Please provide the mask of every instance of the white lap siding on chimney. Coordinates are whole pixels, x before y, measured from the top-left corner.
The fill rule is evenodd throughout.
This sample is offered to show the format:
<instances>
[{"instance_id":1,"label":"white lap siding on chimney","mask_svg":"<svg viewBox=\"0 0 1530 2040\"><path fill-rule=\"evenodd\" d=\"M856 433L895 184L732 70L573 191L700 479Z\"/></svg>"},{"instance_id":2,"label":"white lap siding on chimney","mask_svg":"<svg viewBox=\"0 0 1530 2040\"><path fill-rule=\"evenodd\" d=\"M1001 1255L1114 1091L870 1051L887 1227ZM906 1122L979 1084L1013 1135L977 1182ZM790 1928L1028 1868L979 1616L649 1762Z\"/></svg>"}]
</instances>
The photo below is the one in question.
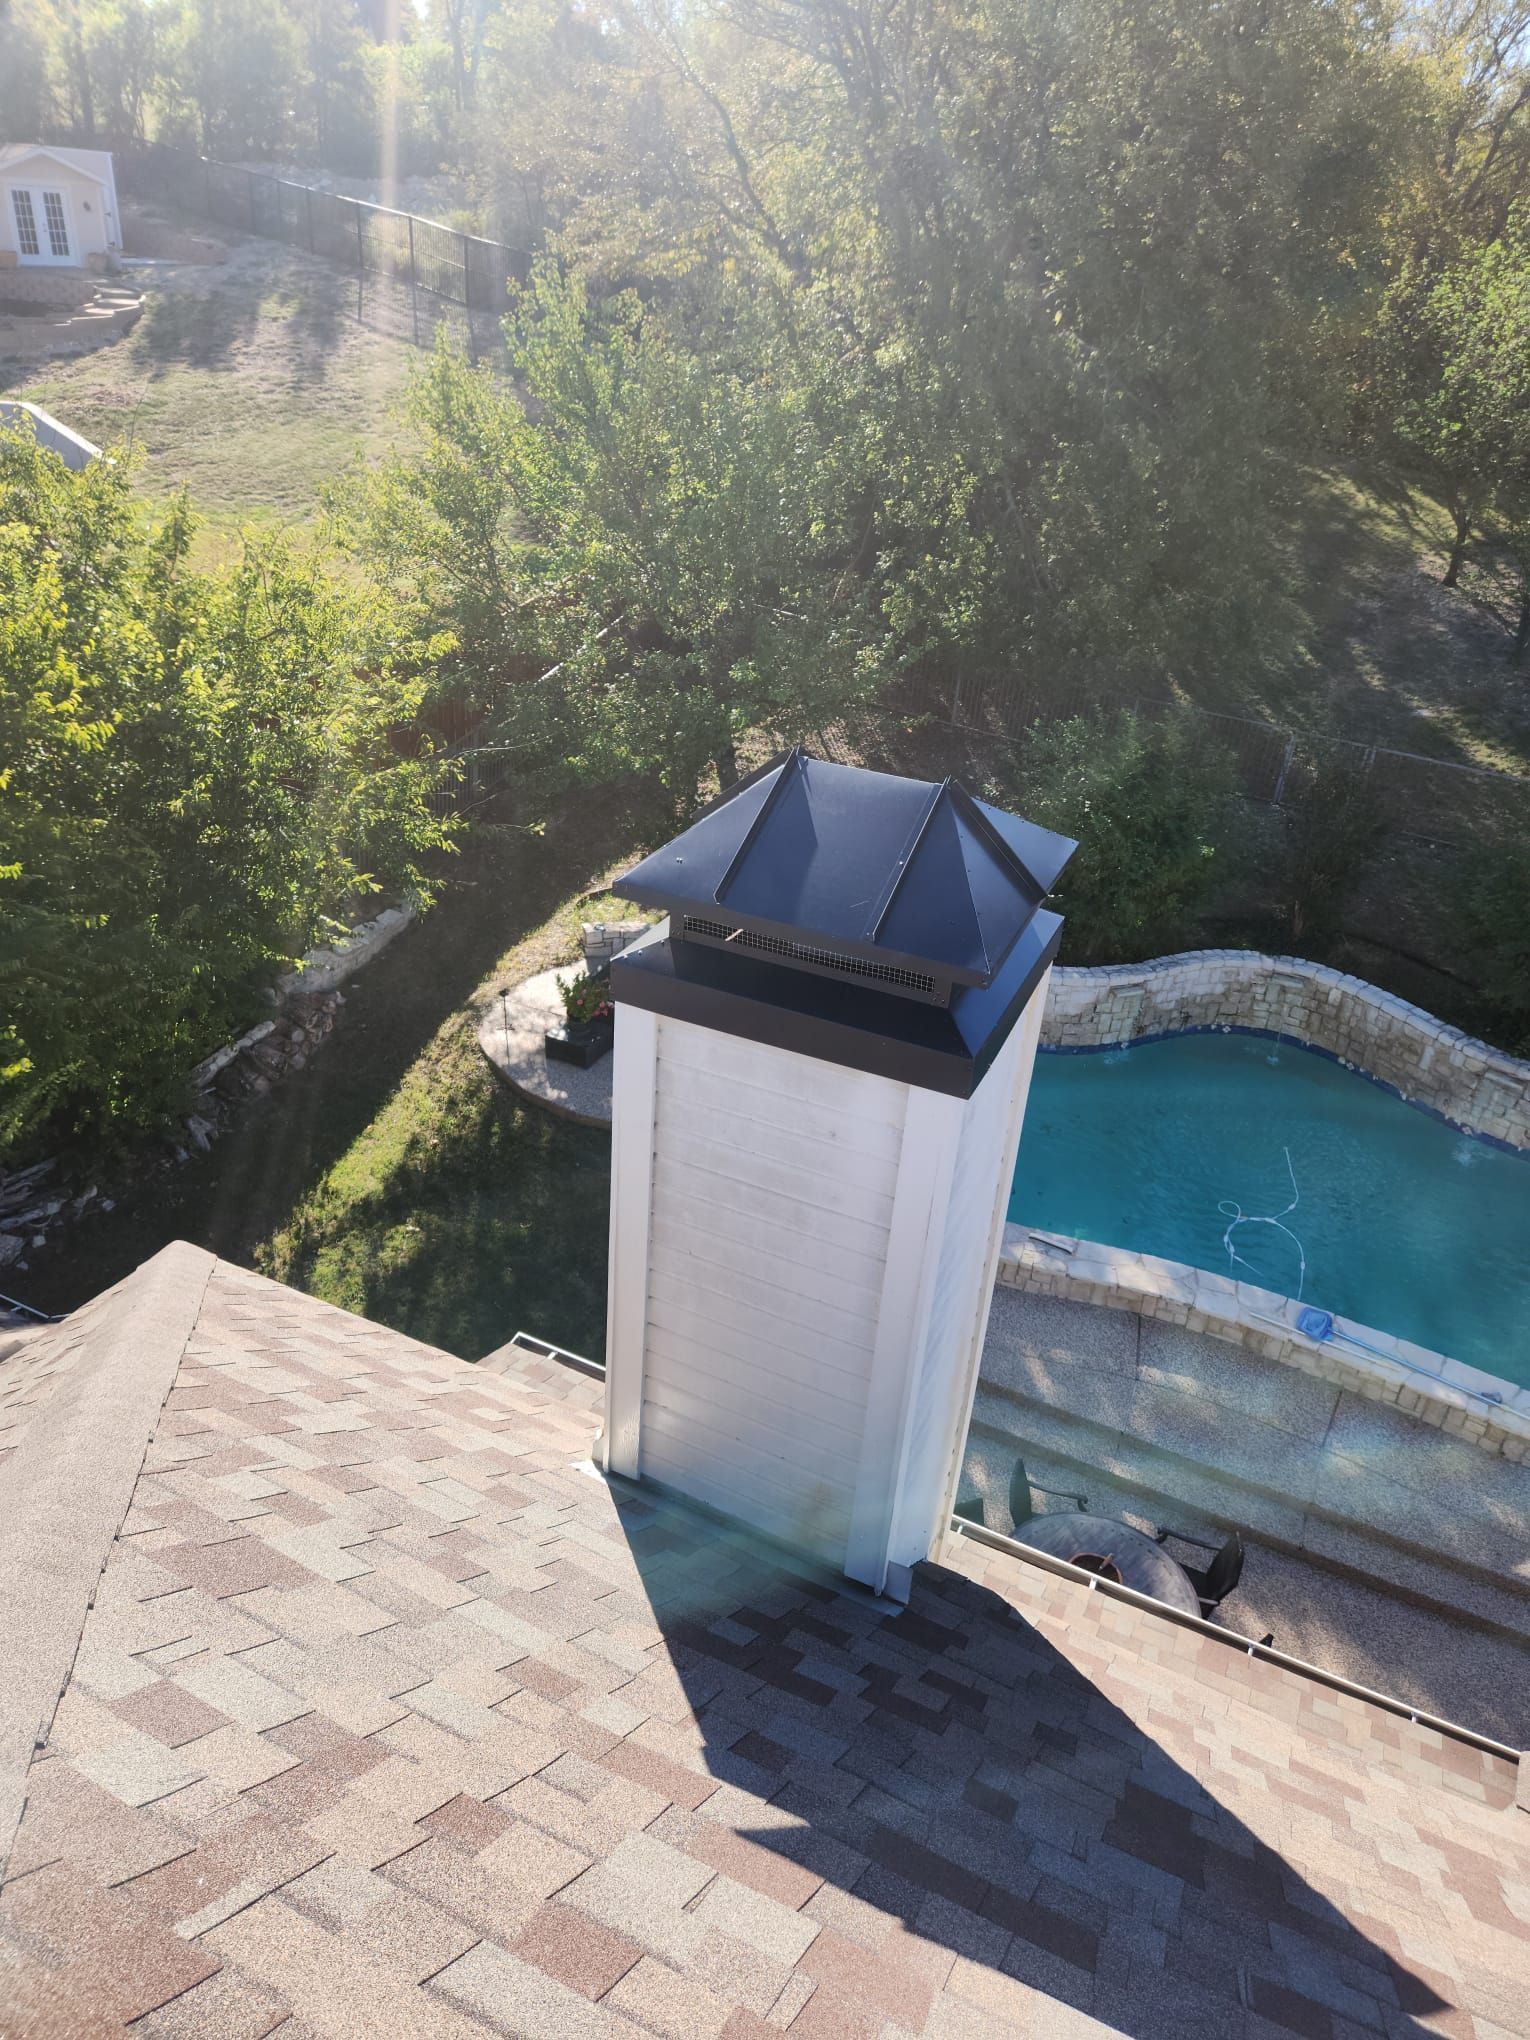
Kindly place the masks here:
<instances>
[{"instance_id":1,"label":"white lap siding on chimney","mask_svg":"<svg viewBox=\"0 0 1530 2040\"><path fill-rule=\"evenodd\" d=\"M655 1105L641 1420L641 1470L778 1537L842 1564L858 1470L908 1095L907 1086L664 1018L657 1021Z\"/></svg>"},{"instance_id":2,"label":"white lap siding on chimney","mask_svg":"<svg viewBox=\"0 0 1530 2040\"><path fill-rule=\"evenodd\" d=\"M1038 996L971 1100L960 1100L625 1006L617 1021L607 1463L614 1472L654 1479L881 1588L890 1565L911 1566L939 1547L970 1405L1040 1013Z\"/></svg>"},{"instance_id":3,"label":"white lap siding on chimney","mask_svg":"<svg viewBox=\"0 0 1530 2040\"><path fill-rule=\"evenodd\" d=\"M973 1096L962 1107L953 1174L911 1420L907 1471L899 1486L899 1505L889 1541L892 1562L911 1566L938 1552L953 1507L989 1313L1047 986L1045 978Z\"/></svg>"}]
</instances>

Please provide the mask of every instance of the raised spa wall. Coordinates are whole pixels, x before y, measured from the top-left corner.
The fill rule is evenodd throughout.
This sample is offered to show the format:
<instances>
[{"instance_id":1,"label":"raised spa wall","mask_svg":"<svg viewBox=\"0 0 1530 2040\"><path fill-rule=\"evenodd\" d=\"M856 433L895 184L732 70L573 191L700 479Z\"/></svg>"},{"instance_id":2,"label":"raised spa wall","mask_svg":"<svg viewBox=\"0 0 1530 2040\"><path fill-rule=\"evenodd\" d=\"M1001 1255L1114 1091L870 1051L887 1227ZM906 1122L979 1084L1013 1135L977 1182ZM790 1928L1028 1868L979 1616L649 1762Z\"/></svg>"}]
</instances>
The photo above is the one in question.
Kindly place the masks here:
<instances>
[{"instance_id":1,"label":"raised spa wall","mask_svg":"<svg viewBox=\"0 0 1530 2040\"><path fill-rule=\"evenodd\" d=\"M1515 1149L1530 1149L1530 1067L1361 980L1304 960L1237 951L1202 951L1126 966L1054 970L1041 1044L1056 1051L1100 1049L1194 1031L1247 1030L1319 1049L1462 1129ZM1530 1460L1530 1391L1373 1328L1337 1319L1338 1329L1377 1351L1312 1341L1296 1330L1293 1300L1223 1275L1097 1243L1013 1225L1006 1227L997 1280L1009 1286L1155 1317L1227 1340L1401 1410L1513 1460Z\"/></svg>"},{"instance_id":2,"label":"raised spa wall","mask_svg":"<svg viewBox=\"0 0 1530 2040\"><path fill-rule=\"evenodd\" d=\"M1530 1149L1530 1066L1441 1022L1422 1010L1355 977L1304 960L1242 951L1213 950L1179 954L1129 966L1055 969L1043 1027L1043 1048L1097 1049L1198 1030L1250 1030L1324 1051L1462 1129L1516 1149Z\"/></svg>"}]
</instances>

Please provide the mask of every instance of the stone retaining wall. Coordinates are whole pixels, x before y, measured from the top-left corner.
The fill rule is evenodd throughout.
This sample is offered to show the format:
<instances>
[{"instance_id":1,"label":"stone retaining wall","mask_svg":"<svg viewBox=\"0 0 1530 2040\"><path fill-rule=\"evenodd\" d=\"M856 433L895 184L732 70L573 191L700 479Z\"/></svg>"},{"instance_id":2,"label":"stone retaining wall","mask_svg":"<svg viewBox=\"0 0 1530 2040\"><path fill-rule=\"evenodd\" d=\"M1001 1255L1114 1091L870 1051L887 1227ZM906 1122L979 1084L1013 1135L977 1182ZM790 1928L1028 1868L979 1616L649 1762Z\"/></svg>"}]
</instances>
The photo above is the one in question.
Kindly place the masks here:
<instances>
[{"instance_id":1,"label":"stone retaining wall","mask_svg":"<svg viewBox=\"0 0 1530 2040\"><path fill-rule=\"evenodd\" d=\"M333 943L309 952L302 960L299 968L278 978L276 987L279 998L314 996L334 989L375 957L412 923L418 910L411 900L384 909L370 921L358 924Z\"/></svg>"},{"instance_id":2,"label":"stone retaining wall","mask_svg":"<svg viewBox=\"0 0 1530 2040\"><path fill-rule=\"evenodd\" d=\"M649 932L651 921L639 918L620 922L581 922L582 951L587 969L593 971L609 965L616 955Z\"/></svg>"},{"instance_id":3,"label":"stone retaining wall","mask_svg":"<svg viewBox=\"0 0 1530 2040\"><path fill-rule=\"evenodd\" d=\"M211 1054L188 1073L187 1088L192 1107L180 1128L159 1144L148 1144L128 1169L140 1178L166 1167L185 1163L195 1151L207 1152L249 1098L262 1096L305 1064L333 1030L345 998L339 984L372 959L415 919L416 907L408 902L387 908L330 945L310 952L296 971L282 975L267 996L275 1012ZM10 1176L0 1165L0 1269L29 1270L25 1253L43 1251L54 1228L66 1226L90 1209L113 1210L114 1198L100 1196L96 1185L57 1179L60 1163L56 1156Z\"/></svg>"},{"instance_id":4,"label":"stone retaining wall","mask_svg":"<svg viewBox=\"0 0 1530 2040\"><path fill-rule=\"evenodd\" d=\"M1198 1029L1249 1029L1324 1050L1461 1128L1517 1149L1530 1149L1530 1066L1439 1021L1422 1010L1353 976L1305 960L1243 951L1210 950L1163 957L1136 965L1054 969L1042 1037L1044 1048L1094 1049Z\"/></svg>"},{"instance_id":5,"label":"stone retaining wall","mask_svg":"<svg viewBox=\"0 0 1530 2040\"><path fill-rule=\"evenodd\" d=\"M1400 1410L1514 1461L1530 1461L1530 1391L1409 1342L1340 1317L1336 1328L1378 1350L1375 1354L1311 1340L1295 1329L1293 1300L1231 1278L1145 1254L1008 1224L998 1267L998 1281L1006 1286L1154 1317L1226 1340Z\"/></svg>"},{"instance_id":6,"label":"stone retaining wall","mask_svg":"<svg viewBox=\"0 0 1530 2040\"><path fill-rule=\"evenodd\" d=\"M97 278L93 270L83 267L52 268L7 267L0 274L0 305L36 305L72 309L88 302L95 290Z\"/></svg>"}]
</instances>

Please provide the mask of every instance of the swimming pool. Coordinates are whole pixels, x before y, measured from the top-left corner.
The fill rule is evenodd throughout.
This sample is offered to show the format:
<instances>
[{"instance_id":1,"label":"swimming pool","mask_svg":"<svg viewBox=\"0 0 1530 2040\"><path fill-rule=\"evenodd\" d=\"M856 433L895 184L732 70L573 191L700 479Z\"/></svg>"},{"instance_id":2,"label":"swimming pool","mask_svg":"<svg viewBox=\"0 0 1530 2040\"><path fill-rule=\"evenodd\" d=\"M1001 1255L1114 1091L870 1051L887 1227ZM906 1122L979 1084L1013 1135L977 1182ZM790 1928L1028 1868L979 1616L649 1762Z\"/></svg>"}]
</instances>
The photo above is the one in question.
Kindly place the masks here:
<instances>
[{"instance_id":1,"label":"swimming pool","mask_svg":"<svg viewBox=\"0 0 1530 2040\"><path fill-rule=\"evenodd\" d=\"M1292 1202L1284 1148L1289 1150L1300 1202L1285 1220L1307 1256L1303 1300L1421 1344L1519 1384L1530 1384L1530 1155L1505 1152L1448 1126L1317 1052L1250 1035L1195 1034L1119 1050L1038 1055L1009 1210L1011 1220L1227 1273L1290 1296L1298 1293L1298 1246L1272 1227L1244 1225L1233 1236L1238 1253L1253 1266L1229 1269L1220 1202L1233 1201L1249 1215L1275 1215Z\"/></svg>"}]
</instances>

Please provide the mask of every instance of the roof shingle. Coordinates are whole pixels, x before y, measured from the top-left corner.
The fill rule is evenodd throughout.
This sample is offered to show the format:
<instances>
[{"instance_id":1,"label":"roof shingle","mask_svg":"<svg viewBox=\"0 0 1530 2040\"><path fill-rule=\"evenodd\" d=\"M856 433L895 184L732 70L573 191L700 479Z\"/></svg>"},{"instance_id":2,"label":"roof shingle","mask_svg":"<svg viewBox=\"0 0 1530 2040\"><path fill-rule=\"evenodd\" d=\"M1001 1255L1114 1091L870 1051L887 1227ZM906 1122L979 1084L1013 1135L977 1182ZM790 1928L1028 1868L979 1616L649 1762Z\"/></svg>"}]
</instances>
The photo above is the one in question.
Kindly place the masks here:
<instances>
[{"instance_id":1,"label":"roof shingle","mask_svg":"<svg viewBox=\"0 0 1530 2040\"><path fill-rule=\"evenodd\" d=\"M1508 1763L964 1540L920 1573L903 1616L655 1493L607 1483L588 1468L601 1389L553 1362L505 1353L478 1369L241 1271L176 1248L169 1273L203 1285L163 1409L116 1449L141 1457L46 1743L32 1761L0 1911L0 2025L8 2033L262 2034L281 2022L323 2034L1086 2033L1355 2036L1530 2031L1530 1832ZM133 1302L139 1275L86 1331L87 1347Z\"/></svg>"}]
</instances>

